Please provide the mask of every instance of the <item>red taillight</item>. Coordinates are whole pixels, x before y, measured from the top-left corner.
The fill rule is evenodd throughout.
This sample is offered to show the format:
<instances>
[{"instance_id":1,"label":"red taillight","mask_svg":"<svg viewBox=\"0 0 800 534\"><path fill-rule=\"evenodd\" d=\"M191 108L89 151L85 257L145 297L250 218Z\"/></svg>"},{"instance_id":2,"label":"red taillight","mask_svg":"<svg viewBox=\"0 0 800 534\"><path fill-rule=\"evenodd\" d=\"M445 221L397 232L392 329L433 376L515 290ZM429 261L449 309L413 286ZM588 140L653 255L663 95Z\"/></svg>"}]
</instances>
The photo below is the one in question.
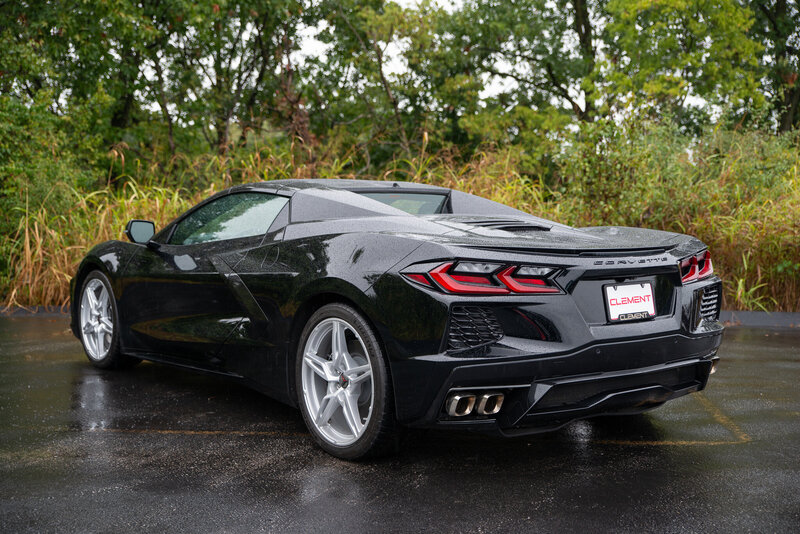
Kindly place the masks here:
<instances>
[{"instance_id":1,"label":"red taillight","mask_svg":"<svg viewBox=\"0 0 800 534\"><path fill-rule=\"evenodd\" d=\"M452 266L454 262L450 262L441 265L433 269L429 272L430 277L446 291L454 293L489 294L506 294L510 292L507 288L494 285L489 277L449 275L448 271ZM459 281L456 276L460 278L480 278L484 280L478 283Z\"/></svg>"},{"instance_id":2,"label":"red taillight","mask_svg":"<svg viewBox=\"0 0 800 534\"><path fill-rule=\"evenodd\" d=\"M698 278L702 279L713 274L713 265L711 259L711 255L709 251L705 251L703 261L700 265L701 265L698 275Z\"/></svg>"},{"instance_id":3,"label":"red taillight","mask_svg":"<svg viewBox=\"0 0 800 534\"><path fill-rule=\"evenodd\" d=\"M505 285L513 291L517 293L558 293L559 289L548 285L545 280L536 278L514 278L513 273L517 270L517 266L512 266L505 269L497 275L498 279Z\"/></svg>"},{"instance_id":4,"label":"red taillight","mask_svg":"<svg viewBox=\"0 0 800 534\"><path fill-rule=\"evenodd\" d=\"M424 274L414 273L407 273L403 275L418 283L431 287L432 285L431 283Z\"/></svg>"},{"instance_id":5,"label":"red taillight","mask_svg":"<svg viewBox=\"0 0 800 534\"><path fill-rule=\"evenodd\" d=\"M403 272L404 276L413 281L431 287L437 286L448 293L487 295L504 295L512 293L535 294L560 293L560 289L551 283L547 278L555 271L551 268L535 268L527 266L482 263L446 262L431 269L429 266L415 272Z\"/></svg>"},{"instance_id":6,"label":"red taillight","mask_svg":"<svg viewBox=\"0 0 800 534\"><path fill-rule=\"evenodd\" d=\"M491 280L485 277L468 275L450 274L451 277L455 280L466 283L479 284L490 285L492 284Z\"/></svg>"},{"instance_id":7,"label":"red taillight","mask_svg":"<svg viewBox=\"0 0 800 534\"><path fill-rule=\"evenodd\" d=\"M697 280L698 276L698 270L697 259L693 256L682 261L680 265L682 278L681 279L683 283L691 282Z\"/></svg>"},{"instance_id":8,"label":"red taillight","mask_svg":"<svg viewBox=\"0 0 800 534\"><path fill-rule=\"evenodd\" d=\"M711 261L711 256L709 251L705 251L701 253L681 261L680 264L681 279L682 283L687 283L708 277L713 273L713 265Z\"/></svg>"}]
</instances>

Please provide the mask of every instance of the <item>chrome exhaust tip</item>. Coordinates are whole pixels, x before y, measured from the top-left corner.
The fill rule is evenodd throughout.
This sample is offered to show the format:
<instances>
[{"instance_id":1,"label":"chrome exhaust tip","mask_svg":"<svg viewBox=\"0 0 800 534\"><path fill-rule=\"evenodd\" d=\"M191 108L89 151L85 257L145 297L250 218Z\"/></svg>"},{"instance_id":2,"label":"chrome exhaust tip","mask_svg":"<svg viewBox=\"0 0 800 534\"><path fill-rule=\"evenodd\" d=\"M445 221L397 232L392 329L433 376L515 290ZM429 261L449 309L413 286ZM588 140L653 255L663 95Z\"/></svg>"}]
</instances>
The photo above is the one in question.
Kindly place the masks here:
<instances>
[{"instance_id":1,"label":"chrome exhaust tip","mask_svg":"<svg viewBox=\"0 0 800 534\"><path fill-rule=\"evenodd\" d=\"M502 406L504 400L504 396L502 393L492 392L481 395L479 399L476 410L478 414L485 415L493 415L498 413Z\"/></svg>"},{"instance_id":2,"label":"chrome exhaust tip","mask_svg":"<svg viewBox=\"0 0 800 534\"><path fill-rule=\"evenodd\" d=\"M717 371L717 367L719 360L719 358L716 358L712 360L712 364L711 369L709 375L713 374Z\"/></svg>"},{"instance_id":3,"label":"chrome exhaust tip","mask_svg":"<svg viewBox=\"0 0 800 534\"><path fill-rule=\"evenodd\" d=\"M473 410L476 400L476 395L469 393L457 393L452 395L447 399L446 408L448 415L455 417L462 417L470 414Z\"/></svg>"}]
</instances>

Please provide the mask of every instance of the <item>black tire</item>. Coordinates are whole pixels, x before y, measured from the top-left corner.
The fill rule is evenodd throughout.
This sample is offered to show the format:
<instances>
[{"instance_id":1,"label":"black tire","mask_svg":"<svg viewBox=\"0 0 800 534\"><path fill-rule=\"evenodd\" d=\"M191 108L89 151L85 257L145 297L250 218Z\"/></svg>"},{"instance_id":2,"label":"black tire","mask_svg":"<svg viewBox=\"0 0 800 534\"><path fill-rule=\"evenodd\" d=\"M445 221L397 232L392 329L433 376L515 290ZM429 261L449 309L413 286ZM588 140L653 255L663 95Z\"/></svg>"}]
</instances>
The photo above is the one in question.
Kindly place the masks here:
<instances>
[{"instance_id":1,"label":"black tire","mask_svg":"<svg viewBox=\"0 0 800 534\"><path fill-rule=\"evenodd\" d=\"M325 451L336 457L347 460L354 460L377 457L396 453L399 449L401 429L395 418L393 393L391 385L390 371L379 342L371 327L361 314L346 304L334 303L323 306L310 317L305 326L300 337L297 349L295 371L297 399L305 423L316 443ZM361 435L354 443L346 445L338 445L326 438L318 428L310 414L304 395L303 382L303 357L308 339L315 327L322 322L332 318L343 320L357 332L367 351L370 364L373 396L372 408Z\"/></svg>"},{"instance_id":2,"label":"black tire","mask_svg":"<svg viewBox=\"0 0 800 534\"><path fill-rule=\"evenodd\" d=\"M78 298L76 310L81 343L90 362L95 367L101 369L119 369L128 368L142 361L122 354L119 341L119 318L116 301L111 285L105 274L98 270L94 270L87 275L83 282ZM94 355L87 339L83 317L84 296L89 287L98 288L98 282L106 289L108 297L108 303L105 310L112 323L112 330L108 347L101 355Z\"/></svg>"}]
</instances>

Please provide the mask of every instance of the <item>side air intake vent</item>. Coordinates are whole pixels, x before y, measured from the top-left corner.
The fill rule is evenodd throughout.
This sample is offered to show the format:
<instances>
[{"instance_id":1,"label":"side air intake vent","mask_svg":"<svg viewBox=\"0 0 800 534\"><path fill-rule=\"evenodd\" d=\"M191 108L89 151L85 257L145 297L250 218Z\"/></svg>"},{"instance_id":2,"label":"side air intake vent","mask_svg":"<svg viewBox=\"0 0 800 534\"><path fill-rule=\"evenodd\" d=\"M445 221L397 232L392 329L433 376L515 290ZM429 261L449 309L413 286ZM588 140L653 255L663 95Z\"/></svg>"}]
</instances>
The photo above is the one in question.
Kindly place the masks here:
<instances>
[{"instance_id":1,"label":"side air intake vent","mask_svg":"<svg viewBox=\"0 0 800 534\"><path fill-rule=\"evenodd\" d=\"M467 349L497 341L503 337L503 331L492 309L478 306L454 306L451 311L448 341L448 349L453 350Z\"/></svg>"}]
</instances>

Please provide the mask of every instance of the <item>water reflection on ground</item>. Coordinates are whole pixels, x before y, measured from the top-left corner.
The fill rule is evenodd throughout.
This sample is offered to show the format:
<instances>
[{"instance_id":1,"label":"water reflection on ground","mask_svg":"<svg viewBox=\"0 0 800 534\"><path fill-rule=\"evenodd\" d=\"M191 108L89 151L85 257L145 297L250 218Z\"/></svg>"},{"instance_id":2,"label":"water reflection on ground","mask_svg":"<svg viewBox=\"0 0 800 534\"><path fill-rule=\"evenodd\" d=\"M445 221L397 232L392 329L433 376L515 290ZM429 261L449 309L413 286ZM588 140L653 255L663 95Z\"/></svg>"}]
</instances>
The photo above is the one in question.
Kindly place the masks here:
<instances>
[{"instance_id":1,"label":"water reflection on ground","mask_svg":"<svg viewBox=\"0 0 800 534\"><path fill-rule=\"evenodd\" d=\"M681 399L648 414L578 422L554 433L509 440L474 435L422 431L410 432L398 457L353 464L331 458L313 447L298 412L227 380L146 363L126 372L104 372L88 366L63 317L0 318L0 516L9 530L54 530L325 531L346 528L350 531L613 530L793 531L800 519L800 396L796 387L800 374L800 331L729 329L721 351L722 365L705 393Z\"/></svg>"}]
</instances>

